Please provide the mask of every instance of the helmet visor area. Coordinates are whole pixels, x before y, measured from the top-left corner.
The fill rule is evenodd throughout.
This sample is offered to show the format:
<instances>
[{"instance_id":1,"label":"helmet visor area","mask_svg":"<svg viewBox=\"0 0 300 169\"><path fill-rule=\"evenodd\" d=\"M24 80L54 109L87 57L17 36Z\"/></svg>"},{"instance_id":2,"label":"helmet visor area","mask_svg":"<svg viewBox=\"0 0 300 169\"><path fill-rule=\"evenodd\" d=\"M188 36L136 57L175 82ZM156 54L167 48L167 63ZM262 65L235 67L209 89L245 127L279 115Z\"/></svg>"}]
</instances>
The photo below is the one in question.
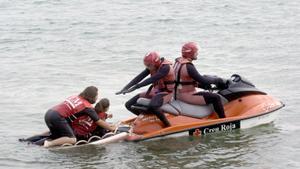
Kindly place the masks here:
<instances>
[{"instance_id":1,"label":"helmet visor area","mask_svg":"<svg viewBox=\"0 0 300 169\"><path fill-rule=\"evenodd\" d=\"M193 60L197 60L198 59L197 55L198 57L198 51L195 51L195 52L192 58Z\"/></svg>"},{"instance_id":2,"label":"helmet visor area","mask_svg":"<svg viewBox=\"0 0 300 169\"><path fill-rule=\"evenodd\" d=\"M153 70L157 70L156 69L155 65L151 64L146 64L145 62L144 66L145 64L145 67L151 71Z\"/></svg>"}]
</instances>

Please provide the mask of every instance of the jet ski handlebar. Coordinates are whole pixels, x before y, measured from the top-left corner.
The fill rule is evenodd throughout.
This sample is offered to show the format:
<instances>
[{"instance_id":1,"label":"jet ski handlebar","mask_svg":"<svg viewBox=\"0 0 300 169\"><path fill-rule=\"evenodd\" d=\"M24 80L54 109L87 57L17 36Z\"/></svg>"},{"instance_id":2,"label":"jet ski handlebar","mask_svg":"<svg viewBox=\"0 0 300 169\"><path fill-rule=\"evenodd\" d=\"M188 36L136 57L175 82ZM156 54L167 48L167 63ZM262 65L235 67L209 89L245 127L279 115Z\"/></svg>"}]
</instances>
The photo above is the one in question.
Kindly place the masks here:
<instances>
[{"instance_id":1,"label":"jet ski handlebar","mask_svg":"<svg viewBox=\"0 0 300 169\"><path fill-rule=\"evenodd\" d=\"M228 79L224 79L214 75L203 75L207 80L208 82L209 80L210 84L206 86L204 86L206 90L212 91L216 90L220 90L227 89L228 87Z\"/></svg>"}]
</instances>

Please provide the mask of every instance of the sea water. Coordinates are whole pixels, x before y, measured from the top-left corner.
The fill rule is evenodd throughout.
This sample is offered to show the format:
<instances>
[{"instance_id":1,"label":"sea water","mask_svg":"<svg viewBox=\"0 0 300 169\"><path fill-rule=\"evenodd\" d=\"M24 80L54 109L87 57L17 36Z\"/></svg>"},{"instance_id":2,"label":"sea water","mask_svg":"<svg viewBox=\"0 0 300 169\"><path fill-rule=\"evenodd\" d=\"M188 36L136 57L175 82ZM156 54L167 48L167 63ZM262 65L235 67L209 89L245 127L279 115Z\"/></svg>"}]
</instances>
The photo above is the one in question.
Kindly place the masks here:
<instances>
[{"instance_id":1,"label":"sea water","mask_svg":"<svg viewBox=\"0 0 300 169\"><path fill-rule=\"evenodd\" d=\"M65 0L1 0L0 5L0 126L0 168L162 168L273 168L300 168L300 135L299 116L300 48L300 1L270 0L253 0L249 1L231 0L218 1L214 0L154 0L150 1L140 0L89 0L85 1ZM134 143L126 142L94 147L64 151L54 151L18 142L18 138L23 138L47 130L44 120L44 115L48 108L60 102L68 96L80 93L86 86L95 85L100 89L100 97L110 98L113 117L109 122L116 122L134 116L123 107L125 102L139 92L147 90L143 88L126 95L114 95L136 75L144 69L142 58L147 52L158 51L162 56L172 60L180 56L181 45L189 41L196 41L200 47L198 59L194 64L201 74L216 75L227 79L232 74L237 73L247 78L259 88L284 102L286 106L280 110L278 118L273 123L248 129L222 133L215 133L200 137L180 137Z\"/></svg>"}]
</instances>

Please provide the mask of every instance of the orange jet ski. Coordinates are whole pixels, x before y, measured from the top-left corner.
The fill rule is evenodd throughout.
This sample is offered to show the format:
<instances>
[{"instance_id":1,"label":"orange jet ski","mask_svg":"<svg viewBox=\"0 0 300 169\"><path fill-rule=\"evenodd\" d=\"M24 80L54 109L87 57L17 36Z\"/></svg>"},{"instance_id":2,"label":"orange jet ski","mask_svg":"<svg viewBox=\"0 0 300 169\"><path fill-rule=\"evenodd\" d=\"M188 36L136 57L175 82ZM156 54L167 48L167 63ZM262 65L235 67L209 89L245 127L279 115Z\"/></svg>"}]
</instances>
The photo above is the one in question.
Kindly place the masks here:
<instances>
[{"instance_id":1,"label":"orange jet ski","mask_svg":"<svg viewBox=\"0 0 300 169\"><path fill-rule=\"evenodd\" d=\"M237 74L234 74L227 80L225 89L210 90L209 92L215 92L221 96L226 118L218 118L211 105L192 105L178 100L174 100L169 103L163 105L160 109L164 113L172 126L164 128L162 122L154 115L147 113L143 113L136 117L123 121L124 126L119 128L119 130L130 132L126 140L129 141L140 141L164 136L177 134L200 135L204 135L209 133L230 131L235 129L244 128L248 128L272 122L276 117L278 113L278 109L282 108L284 104L275 98L256 88L251 82ZM146 112L150 99L140 98L134 108Z\"/></svg>"}]
</instances>

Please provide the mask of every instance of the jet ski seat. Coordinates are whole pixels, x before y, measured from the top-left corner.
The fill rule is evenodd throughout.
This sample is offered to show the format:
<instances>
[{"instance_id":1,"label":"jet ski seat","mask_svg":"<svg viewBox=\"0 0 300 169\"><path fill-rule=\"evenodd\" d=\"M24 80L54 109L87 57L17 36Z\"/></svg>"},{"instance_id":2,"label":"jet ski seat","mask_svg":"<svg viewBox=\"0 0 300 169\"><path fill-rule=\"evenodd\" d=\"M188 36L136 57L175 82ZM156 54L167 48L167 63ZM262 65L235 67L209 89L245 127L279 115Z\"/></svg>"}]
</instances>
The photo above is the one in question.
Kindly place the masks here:
<instances>
[{"instance_id":1,"label":"jet ski seat","mask_svg":"<svg viewBox=\"0 0 300 169\"><path fill-rule=\"evenodd\" d=\"M166 112L173 115L181 115L196 118L203 118L208 116L212 113L214 112L213 109L213 107L209 105L195 105L189 104L178 100L174 100L169 103L167 103L160 107L159 110ZM139 98L137 102L139 105L148 106L150 102L150 99L144 98Z\"/></svg>"}]
</instances>

